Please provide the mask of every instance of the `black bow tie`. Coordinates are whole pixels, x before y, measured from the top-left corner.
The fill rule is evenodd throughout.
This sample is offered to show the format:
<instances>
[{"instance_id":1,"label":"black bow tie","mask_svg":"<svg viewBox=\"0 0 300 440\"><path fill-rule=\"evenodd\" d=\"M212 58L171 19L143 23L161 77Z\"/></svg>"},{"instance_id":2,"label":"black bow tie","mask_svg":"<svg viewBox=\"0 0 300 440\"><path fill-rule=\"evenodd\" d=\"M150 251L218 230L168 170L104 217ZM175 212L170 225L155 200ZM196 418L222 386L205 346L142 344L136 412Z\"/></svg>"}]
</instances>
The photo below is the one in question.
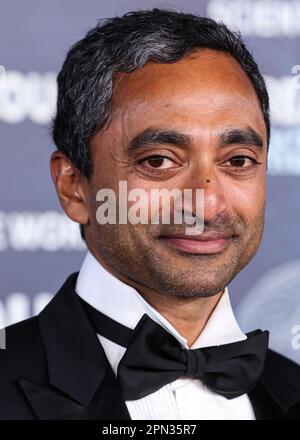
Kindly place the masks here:
<instances>
[{"instance_id":1,"label":"black bow tie","mask_svg":"<svg viewBox=\"0 0 300 440\"><path fill-rule=\"evenodd\" d=\"M134 400L142 398L158 390L165 385L179 378L188 377L201 380L208 388L225 397L231 399L249 392L257 385L263 370L268 345L269 331L256 330L247 334L247 339L232 343L204 348L194 349L184 349L180 344L171 334L145 314L140 320L134 330L120 324L98 311L85 302L81 300L97 331L101 335L127 349L118 366L117 377L125 400Z\"/></svg>"}]
</instances>

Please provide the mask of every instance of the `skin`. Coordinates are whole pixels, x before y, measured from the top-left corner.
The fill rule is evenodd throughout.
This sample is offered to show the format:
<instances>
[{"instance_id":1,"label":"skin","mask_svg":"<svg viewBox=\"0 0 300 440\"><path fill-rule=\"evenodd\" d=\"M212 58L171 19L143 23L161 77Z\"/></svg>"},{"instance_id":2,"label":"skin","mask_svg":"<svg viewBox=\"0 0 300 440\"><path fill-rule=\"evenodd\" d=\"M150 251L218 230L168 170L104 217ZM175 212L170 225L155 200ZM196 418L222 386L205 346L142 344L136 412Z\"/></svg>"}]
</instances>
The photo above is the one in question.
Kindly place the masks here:
<instances>
[{"instance_id":1,"label":"skin","mask_svg":"<svg viewBox=\"0 0 300 440\"><path fill-rule=\"evenodd\" d=\"M169 64L147 63L143 68L131 73L119 74L113 97L113 116L106 128L92 137L90 143L94 170L90 180L84 178L61 152L54 152L51 159L51 173L62 207L71 219L85 225L87 245L97 260L111 273L134 288L175 327L180 334L186 338L189 346L196 340L211 315L225 288L236 275L246 266L256 253L262 237L264 224L267 139L266 128L257 96L250 81L239 65L231 56L211 50L204 50L190 55L175 63ZM118 194L119 180L127 180L128 191L133 188L143 188L149 195L151 188L204 189L204 231L213 231L227 233L231 236L228 246L220 252L212 254L190 254L173 246L161 236L185 231L183 225L146 224L128 225L99 225L96 220L96 210L100 203L96 201L96 192L101 188L111 188ZM149 145L137 150L127 151L127 145L137 134L149 127L179 131L189 137L189 145L182 147L171 144ZM255 131L262 139L262 147L258 148L252 143L241 143L233 142L225 146L220 146L220 135L227 129L243 129L248 127ZM167 157L160 159L149 159L152 155ZM231 159L238 156L248 156L244 159Z\"/></svg>"}]
</instances>

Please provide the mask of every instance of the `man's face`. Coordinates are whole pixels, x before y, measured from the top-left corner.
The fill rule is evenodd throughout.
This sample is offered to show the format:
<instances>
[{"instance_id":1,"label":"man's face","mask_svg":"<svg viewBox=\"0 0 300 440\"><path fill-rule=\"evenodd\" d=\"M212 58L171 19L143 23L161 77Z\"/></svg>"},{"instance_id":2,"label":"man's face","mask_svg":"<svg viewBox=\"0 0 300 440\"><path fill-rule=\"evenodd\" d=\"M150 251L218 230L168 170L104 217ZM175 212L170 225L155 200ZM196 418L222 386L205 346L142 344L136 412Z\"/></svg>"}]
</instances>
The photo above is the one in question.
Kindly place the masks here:
<instances>
[{"instance_id":1,"label":"man's face","mask_svg":"<svg viewBox=\"0 0 300 440\"><path fill-rule=\"evenodd\" d=\"M89 183L89 212L90 222L87 228L87 243L101 261L114 273L134 283L169 295L185 297L208 296L220 292L250 260L256 252L262 237L264 221L266 160L267 151L266 128L258 99L249 79L233 58L220 52L208 50L198 52L172 64L147 63L143 68L134 72L119 75L113 98L113 117L107 128L93 137L90 142L94 167L93 175ZM197 237L189 236L184 237L186 225L170 224L151 224L149 215L149 224L97 224L96 211L99 205L96 201L96 192L102 188L114 189L118 201L119 181L127 181L128 192L136 187L147 191L149 203L151 189L204 189L204 232L215 232L228 238L218 243L198 246L194 241ZM146 130L180 133L186 142L175 142L165 136L164 141L153 141L145 143L131 141Z\"/></svg>"}]
</instances>

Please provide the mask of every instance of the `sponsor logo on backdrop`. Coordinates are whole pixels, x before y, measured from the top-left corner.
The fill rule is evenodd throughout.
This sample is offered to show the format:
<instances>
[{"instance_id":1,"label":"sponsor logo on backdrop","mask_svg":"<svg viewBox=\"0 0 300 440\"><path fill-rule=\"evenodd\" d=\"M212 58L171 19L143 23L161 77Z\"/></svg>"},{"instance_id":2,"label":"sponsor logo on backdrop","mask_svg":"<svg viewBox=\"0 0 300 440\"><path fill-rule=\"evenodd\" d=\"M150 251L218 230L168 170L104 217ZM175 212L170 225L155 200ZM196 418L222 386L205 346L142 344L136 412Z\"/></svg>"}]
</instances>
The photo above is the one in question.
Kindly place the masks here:
<instances>
[{"instance_id":1,"label":"sponsor logo on backdrop","mask_svg":"<svg viewBox=\"0 0 300 440\"><path fill-rule=\"evenodd\" d=\"M273 1L267 0L210 0L207 5L206 11L208 16L217 20L221 20L232 28L238 28L244 36L252 36L264 38L274 38L279 37L284 38L292 38L300 36L300 0L277 0Z\"/></svg>"},{"instance_id":2,"label":"sponsor logo on backdrop","mask_svg":"<svg viewBox=\"0 0 300 440\"><path fill-rule=\"evenodd\" d=\"M28 119L37 124L48 124L54 114L57 94L56 77L56 73L52 72L38 72L34 71L27 73L14 70L6 72L2 65L2 75L0 70L0 120L10 124L18 124ZM5 72L5 82L4 76L3 72Z\"/></svg>"},{"instance_id":3,"label":"sponsor logo on backdrop","mask_svg":"<svg viewBox=\"0 0 300 440\"><path fill-rule=\"evenodd\" d=\"M278 77L270 76L264 76L270 97L271 121L273 125L287 127L300 127L300 114L299 110L300 106L300 95L299 80L300 72L296 69L300 66L296 65L291 69L295 72L288 75Z\"/></svg>"},{"instance_id":4,"label":"sponsor logo on backdrop","mask_svg":"<svg viewBox=\"0 0 300 440\"><path fill-rule=\"evenodd\" d=\"M45 292L36 293L35 295L23 292L12 292L0 301L0 348L6 348L5 343L5 332L3 328L7 326L23 320L28 318L39 313L47 304L51 299L53 297L53 293Z\"/></svg>"},{"instance_id":5,"label":"sponsor logo on backdrop","mask_svg":"<svg viewBox=\"0 0 300 440\"><path fill-rule=\"evenodd\" d=\"M17 252L28 251L38 251L40 250L49 252L64 251L81 251L86 249L85 243L81 239L78 223L72 221L64 214L53 210L41 212L35 211L22 211L6 212L0 211L0 253L10 249Z\"/></svg>"}]
</instances>

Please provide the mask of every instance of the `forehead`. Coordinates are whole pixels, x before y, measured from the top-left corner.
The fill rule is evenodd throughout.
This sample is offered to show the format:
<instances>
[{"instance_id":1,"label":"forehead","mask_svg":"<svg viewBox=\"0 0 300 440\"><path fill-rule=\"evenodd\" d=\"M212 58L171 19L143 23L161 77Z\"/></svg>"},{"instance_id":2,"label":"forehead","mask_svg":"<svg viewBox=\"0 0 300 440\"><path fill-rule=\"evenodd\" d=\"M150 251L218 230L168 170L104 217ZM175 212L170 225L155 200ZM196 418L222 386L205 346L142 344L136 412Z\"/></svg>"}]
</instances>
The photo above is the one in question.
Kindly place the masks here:
<instances>
[{"instance_id":1,"label":"forehead","mask_svg":"<svg viewBox=\"0 0 300 440\"><path fill-rule=\"evenodd\" d=\"M192 131L212 132L214 130L218 131L229 126L249 126L265 135L265 126L261 109L256 93L248 77L234 58L224 53L210 50L205 50L193 53L174 63L165 64L161 63L149 62L142 68L130 73L119 73L116 78L115 87L113 95L113 120L119 121L129 137L136 130L147 125L167 126L180 129L193 135Z\"/></svg>"}]
</instances>

